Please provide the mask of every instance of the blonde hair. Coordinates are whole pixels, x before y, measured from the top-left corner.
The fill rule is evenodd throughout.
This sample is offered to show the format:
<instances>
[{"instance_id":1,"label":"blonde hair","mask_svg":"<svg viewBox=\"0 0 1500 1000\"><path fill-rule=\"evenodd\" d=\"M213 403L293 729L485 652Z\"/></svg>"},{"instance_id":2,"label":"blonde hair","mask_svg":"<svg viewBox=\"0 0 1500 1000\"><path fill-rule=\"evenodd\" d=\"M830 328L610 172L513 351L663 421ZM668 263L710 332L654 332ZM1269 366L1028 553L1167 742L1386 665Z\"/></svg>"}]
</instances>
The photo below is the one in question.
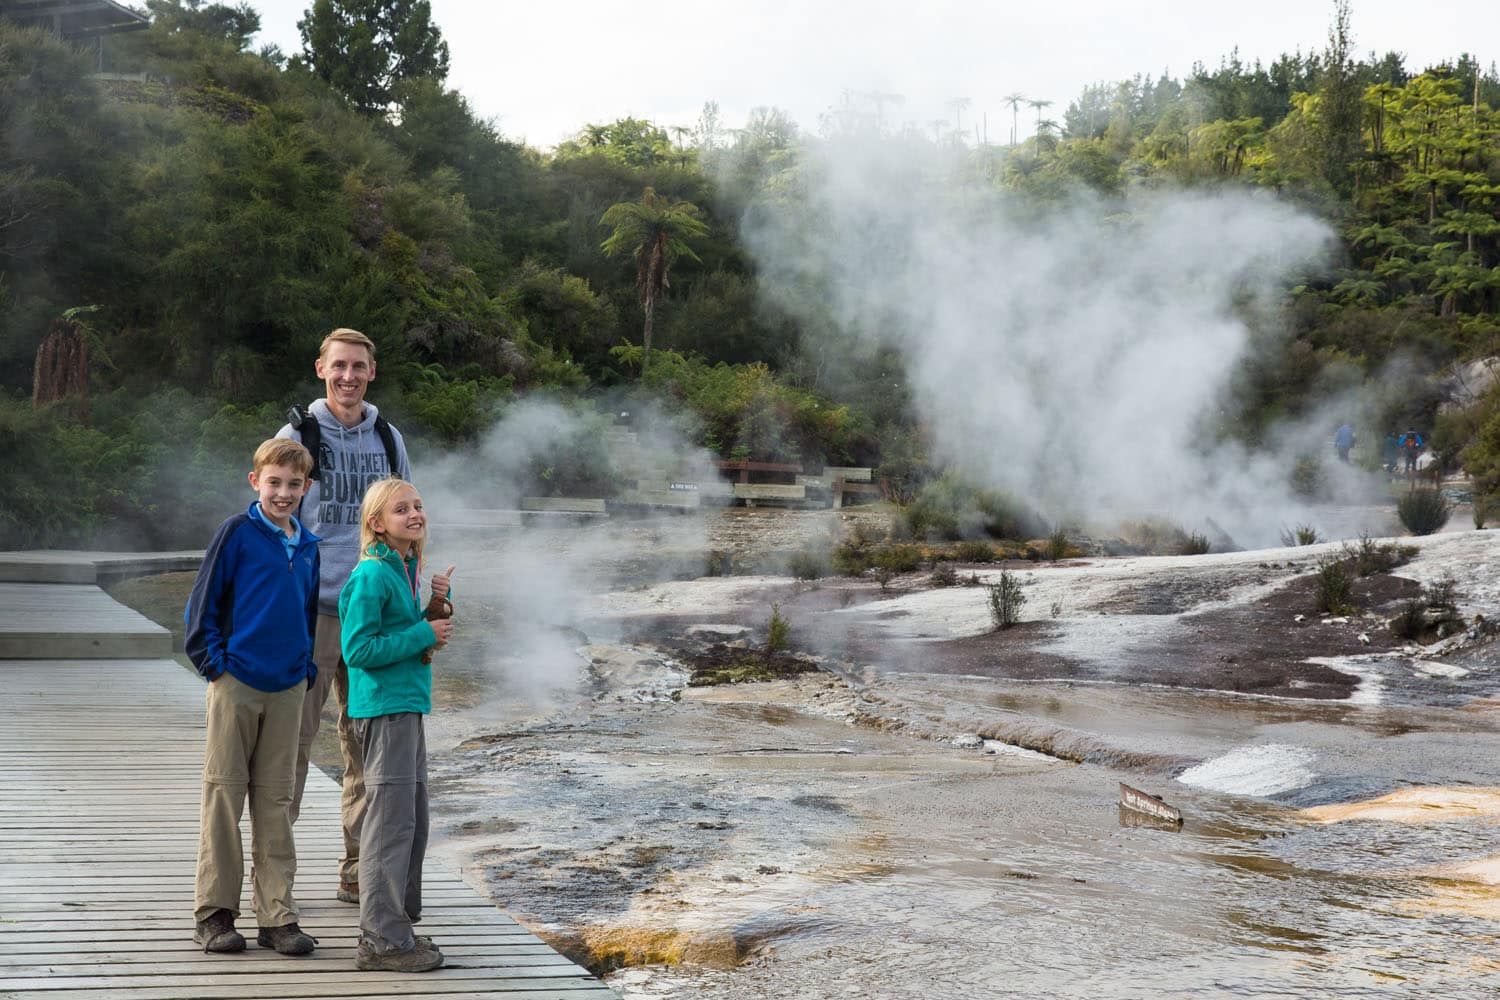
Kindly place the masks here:
<instances>
[{"instance_id":1,"label":"blonde hair","mask_svg":"<svg viewBox=\"0 0 1500 1000\"><path fill-rule=\"evenodd\" d=\"M281 465L293 468L305 477L310 473L313 467L313 459L307 448L298 441L284 438L273 438L260 443L254 454L252 468L258 475L261 469L269 465Z\"/></svg>"},{"instance_id":2,"label":"blonde hair","mask_svg":"<svg viewBox=\"0 0 1500 1000\"><path fill-rule=\"evenodd\" d=\"M349 328L337 328L328 334L323 340L319 350L319 360L324 359L331 345L335 343L346 343L366 347L372 361L375 359L376 349L374 342L366 335L359 331Z\"/></svg>"},{"instance_id":3,"label":"blonde hair","mask_svg":"<svg viewBox=\"0 0 1500 1000\"><path fill-rule=\"evenodd\" d=\"M364 496L360 513L360 544L361 558L374 558L369 551L376 542L384 543L385 539L371 527L372 520L383 515L397 491L403 487L409 488L420 498L412 484L395 476L377 480L369 486ZM422 549L426 539L425 527L423 537L413 542L410 556L420 560Z\"/></svg>"}]
</instances>

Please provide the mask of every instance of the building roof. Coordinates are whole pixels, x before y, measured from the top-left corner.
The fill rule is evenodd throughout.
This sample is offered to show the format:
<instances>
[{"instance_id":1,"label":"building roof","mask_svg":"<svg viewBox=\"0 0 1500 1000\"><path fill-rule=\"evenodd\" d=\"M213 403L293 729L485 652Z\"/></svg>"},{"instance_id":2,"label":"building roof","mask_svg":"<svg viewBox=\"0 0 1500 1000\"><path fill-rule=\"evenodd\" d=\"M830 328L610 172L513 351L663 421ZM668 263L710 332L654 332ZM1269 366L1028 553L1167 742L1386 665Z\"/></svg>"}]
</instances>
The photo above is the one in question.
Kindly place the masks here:
<instances>
[{"instance_id":1,"label":"building roof","mask_svg":"<svg viewBox=\"0 0 1500 1000\"><path fill-rule=\"evenodd\" d=\"M150 23L146 16L114 0L0 0L0 16L27 26L41 27L70 40L148 28Z\"/></svg>"}]
</instances>

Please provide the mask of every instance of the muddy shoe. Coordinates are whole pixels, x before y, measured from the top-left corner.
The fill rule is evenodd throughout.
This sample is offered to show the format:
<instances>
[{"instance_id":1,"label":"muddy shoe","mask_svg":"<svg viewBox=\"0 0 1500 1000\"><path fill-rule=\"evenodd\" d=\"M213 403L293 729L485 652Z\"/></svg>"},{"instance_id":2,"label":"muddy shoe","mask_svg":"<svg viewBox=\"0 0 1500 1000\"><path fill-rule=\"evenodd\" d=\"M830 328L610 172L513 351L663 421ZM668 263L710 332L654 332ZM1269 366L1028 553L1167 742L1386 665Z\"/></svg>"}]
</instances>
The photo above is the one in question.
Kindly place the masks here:
<instances>
[{"instance_id":1,"label":"muddy shoe","mask_svg":"<svg viewBox=\"0 0 1500 1000\"><path fill-rule=\"evenodd\" d=\"M407 973L418 973L431 971L444 965L444 956L439 950L423 948L420 944L407 951L379 954L361 940L356 952L356 968L363 971L381 971Z\"/></svg>"},{"instance_id":2,"label":"muddy shoe","mask_svg":"<svg viewBox=\"0 0 1500 1000\"><path fill-rule=\"evenodd\" d=\"M258 932L257 943L260 947L271 948L283 955L304 955L313 952L317 940L302 931L296 922L290 924L271 928L261 927Z\"/></svg>"},{"instance_id":3,"label":"muddy shoe","mask_svg":"<svg viewBox=\"0 0 1500 1000\"><path fill-rule=\"evenodd\" d=\"M336 899L343 902L358 904L360 900L359 893L359 887L357 882L341 882L336 894Z\"/></svg>"},{"instance_id":4,"label":"muddy shoe","mask_svg":"<svg viewBox=\"0 0 1500 1000\"><path fill-rule=\"evenodd\" d=\"M235 930L233 913L226 909L218 909L211 914L205 920L197 922L194 935L194 941L203 947L204 953L233 953L243 951L246 947L246 940Z\"/></svg>"},{"instance_id":5,"label":"muddy shoe","mask_svg":"<svg viewBox=\"0 0 1500 1000\"><path fill-rule=\"evenodd\" d=\"M422 935L415 935L415 939L417 948L427 950L441 954L441 949L433 940L430 936Z\"/></svg>"}]
</instances>

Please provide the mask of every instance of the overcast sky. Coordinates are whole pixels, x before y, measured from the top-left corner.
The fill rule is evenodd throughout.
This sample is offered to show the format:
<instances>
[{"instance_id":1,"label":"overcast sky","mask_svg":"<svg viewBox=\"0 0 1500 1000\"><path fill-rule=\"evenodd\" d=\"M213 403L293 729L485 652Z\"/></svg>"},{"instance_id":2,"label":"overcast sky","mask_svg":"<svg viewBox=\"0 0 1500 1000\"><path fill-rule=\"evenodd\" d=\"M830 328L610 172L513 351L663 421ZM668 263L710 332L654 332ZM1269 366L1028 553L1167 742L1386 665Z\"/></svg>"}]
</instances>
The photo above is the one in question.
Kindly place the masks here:
<instances>
[{"instance_id":1,"label":"overcast sky","mask_svg":"<svg viewBox=\"0 0 1500 1000\"><path fill-rule=\"evenodd\" d=\"M1025 4L975 0L663 0L644 5L598 0L432 0L433 13L452 52L448 84L462 92L479 114L495 119L504 135L547 148L586 124L637 115L665 126L694 124L704 101L718 101L726 124L735 128L755 105L781 106L807 129L847 91L893 93L906 98L891 114L919 122L955 116L949 101L966 97L973 103L960 114L967 135L987 111L989 138L1004 141L1011 113L1000 99L1012 91L1055 103L1044 114L1058 121L1085 84L1165 71L1180 78L1199 60L1211 66L1237 47L1244 62L1270 61L1283 51L1317 51L1324 46L1333 5L1315 0L1259 0L1236 4L1199 0L1074 0ZM1353 0L1351 18L1356 52L1402 51L1413 70L1472 49L1488 67L1500 51L1500 4L1491 0ZM251 0L264 21L256 44L277 43L289 54L301 50L296 22L310 0Z\"/></svg>"}]
</instances>

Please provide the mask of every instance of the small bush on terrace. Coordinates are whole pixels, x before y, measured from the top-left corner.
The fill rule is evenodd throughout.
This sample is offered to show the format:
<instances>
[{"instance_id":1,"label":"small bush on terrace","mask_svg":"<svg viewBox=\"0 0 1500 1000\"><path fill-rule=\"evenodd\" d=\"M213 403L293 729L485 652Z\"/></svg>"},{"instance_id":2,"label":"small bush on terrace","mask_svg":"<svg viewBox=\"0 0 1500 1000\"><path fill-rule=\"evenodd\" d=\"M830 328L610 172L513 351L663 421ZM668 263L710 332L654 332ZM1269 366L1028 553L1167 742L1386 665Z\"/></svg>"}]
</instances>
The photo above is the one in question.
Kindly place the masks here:
<instances>
[{"instance_id":1,"label":"small bush on terrace","mask_svg":"<svg viewBox=\"0 0 1500 1000\"><path fill-rule=\"evenodd\" d=\"M955 557L957 561L967 563L990 563L997 560L997 552L994 546L989 542L977 540L967 540L959 543L955 550Z\"/></svg>"},{"instance_id":2,"label":"small bush on terrace","mask_svg":"<svg viewBox=\"0 0 1500 1000\"><path fill-rule=\"evenodd\" d=\"M1020 610L1026 601L1020 581L1008 571L1002 570L999 582L987 586L989 607L993 623L996 630L1008 629L1017 623Z\"/></svg>"},{"instance_id":3,"label":"small bush on terrace","mask_svg":"<svg viewBox=\"0 0 1500 1000\"><path fill-rule=\"evenodd\" d=\"M903 532L918 540L952 540L989 537L1015 539L1034 537L1045 530L1038 517L1021 503L1003 493L978 488L951 475L945 475L926 484L901 516Z\"/></svg>"},{"instance_id":4,"label":"small bush on terrace","mask_svg":"<svg viewBox=\"0 0 1500 1000\"><path fill-rule=\"evenodd\" d=\"M944 587L950 587L958 585L959 581L958 575L956 570L951 562L942 562L935 566L930 576L929 583L933 588Z\"/></svg>"},{"instance_id":5,"label":"small bush on terrace","mask_svg":"<svg viewBox=\"0 0 1500 1000\"><path fill-rule=\"evenodd\" d=\"M921 549L914 545L892 545L877 548L873 553L872 562L877 568L888 569L897 574L912 572L920 568L923 562Z\"/></svg>"},{"instance_id":6,"label":"small bush on terrace","mask_svg":"<svg viewBox=\"0 0 1500 1000\"><path fill-rule=\"evenodd\" d=\"M766 651L772 653L785 652L789 647L790 622L780 614L780 603L773 603L772 608L772 614L768 624L766 646Z\"/></svg>"},{"instance_id":7,"label":"small bush on terrace","mask_svg":"<svg viewBox=\"0 0 1500 1000\"><path fill-rule=\"evenodd\" d=\"M1322 539L1314 526L1303 524L1299 524L1293 528L1282 528L1280 535L1281 543L1286 547L1315 545Z\"/></svg>"},{"instance_id":8,"label":"small bush on terrace","mask_svg":"<svg viewBox=\"0 0 1500 1000\"><path fill-rule=\"evenodd\" d=\"M799 580L813 581L829 574L829 559L826 553L809 549L793 553L788 559L788 570L791 576Z\"/></svg>"},{"instance_id":9,"label":"small bush on terrace","mask_svg":"<svg viewBox=\"0 0 1500 1000\"><path fill-rule=\"evenodd\" d=\"M1199 555L1208 553L1211 547L1210 542L1206 535L1198 532L1192 532L1186 534L1179 544L1178 555Z\"/></svg>"},{"instance_id":10,"label":"small bush on terrace","mask_svg":"<svg viewBox=\"0 0 1500 1000\"><path fill-rule=\"evenodd\" d=\"M1067 558L1069 547L1069 537L1064 529L1058 528L1048 536L1046 546L1045 553L1049 561L1055 562Z\"/></svg>"},{"instance_id":11,"label":"small bush on terrace","mask_svg":"<svg viewBox=\"0 0 1500 1000\"><path fill-rule=\"evenodd\" d=\"M1419 637L1427 626L1427 619L1425 602L1419 598L1411 598L1403 602L1400 612L1390 621L1391 632L1398 638L1405 640L1413 640Z\"/></svg>"},{"instance_id":12,"label":"small bush on terrace","mask_svg":"<svg viewBox=\"0 0 1500 1000\"><path fill-rule=\"evenodd\" d=\"M1451 513L1451 505L1441 491L1434 489L1413 489L1398 500L1397 511L1401 522L1412 534L1421 536L1435 533L1446 525Z\"/></svg>"},{"instance_id":13,"label":"small bush on terrace","mask_svg":"<svg viewBox=\"0 0 1500 1000\"><path fill-rule=\"evenodd\" d=\"M1357 544L1345 543L1343 547L1344 557L1351 562L1353 571L1360 578L1388 572L1408 562L1419 551L1416 547L1388 542L1378 543L1367 534L1363 534Z\"/></svg>"},{"instance_id":14,"label":"small bush on terrace","mask_svg":"<svg viewBox=\"0 0 1500 1000\"><path fill-rule=\"evenodd\" d=\"M1314 580L1315 607L1317 611L1335 614L1348 610L1355 578L1350 565L1345 559L1328 556L1318 562Z\"/></svg>"}]
</instances>

